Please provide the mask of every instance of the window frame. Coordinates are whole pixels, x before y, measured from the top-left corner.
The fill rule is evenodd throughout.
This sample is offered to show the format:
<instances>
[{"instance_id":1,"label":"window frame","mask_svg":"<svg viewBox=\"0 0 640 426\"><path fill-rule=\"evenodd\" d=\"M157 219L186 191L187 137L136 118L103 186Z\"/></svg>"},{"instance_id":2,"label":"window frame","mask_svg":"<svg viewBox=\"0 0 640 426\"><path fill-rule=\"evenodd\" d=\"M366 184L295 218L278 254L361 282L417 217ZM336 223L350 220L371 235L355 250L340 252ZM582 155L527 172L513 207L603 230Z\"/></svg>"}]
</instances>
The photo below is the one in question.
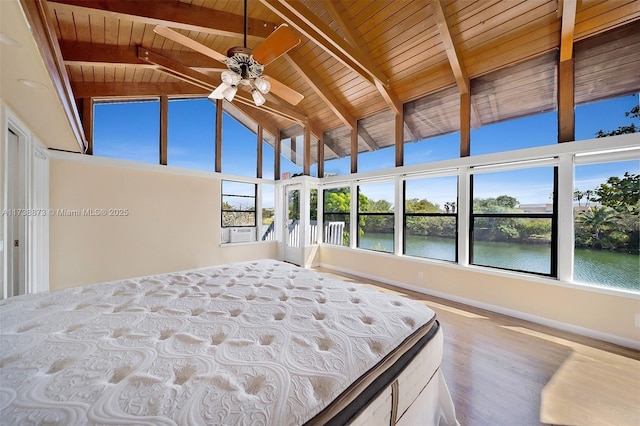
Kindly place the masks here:
<instances>
[{"instance_id":1,"label":"window frame","mask_svg":"<svg viewBox=\"0 0 640 426\"><path fill-rule=\"evenodd\" d=\"M406 189L407 178L402 181L403 186L402 203L403 201L402 236L402 254L406 256L415 257L422 259L437 260L454 263L458 263L459 231L459 210L457 207L455 213L435 213L419 212L407 213L406 208ZM449 260L415 255L406 253L407 237L407 217L455 217L455 253L454 260ZM456 206L459 206L459 201L458 197L460 176L456 175L448 175L452 177L456 177ZM421 176L420 179L436 178L433 176ZM449 177L447 176L438 176L441 177Z\"/></svg>"},{"instance_id":2,"label":"window frame","mask_svg":"<svg viewBox=\"0 0 640 426\"><path fill-rule=\"evenodd\" d=\"M552 198L553 202L553 211L549 213L474 213L474 177L475 173L471 172L469 178L469 192L470 196L469 203L469 245L468 249L469 253L469 265L498 269L499 270L517 272L554 278L558 278L558 171L558 164L553 164L553 194ZM536 219L551 219L550 264L550 272L546 273L517 269L508 268L492 265L485 265L474 263L474 234L475 218L513 218ZM516 170L523 170L527 169L525 166ZM506 171L504 170L495 170L495 172Z\"/></svg>"},{"instance_id":3,"label":"window frame","mask_svg":"<svg viewBox=\"0 0 640 426\"><path fill-rule=\"evenodd\" d=\"M221 182L221 229L236 228L257 228L257 212L258 208L257 204L258 200L258 193L257 195L258 185L255 183L244 182L224 179ZM253 225L241 225L225 226L224 221L224 213L253 213ZM224 197L234 197L252 199L254 200L253 206L253 210L224 209ZM224 182L232 182L236 184L253 185L253 196L249 195L228 194L223 192Z\"/></svg>"},{"instance_id":4,"label":"window frame","mask_svg":"<svg viewBox=\"0 0 640 426\"><path fill-rule=\"evenodd\" d=\"M393 184L394 182L389 180L379 181L367 181L357 182L356 189L357 196L356 203L356 225L355 227L357 232L356 239L356 248L363 250L366 250L381 253L395 254L395 250L388 251L384 250L378 250L360 247L360 218L363 216L380 216L378 217L391 216L393 227L393 243L395 247L396 229L395 217L396 219L397 208L394 208L394 212L360 212L360 200L361 186L365 185L386 184ZM395 184L394 187L394 195L393 199L395 203Z\"/></svg>"}]
</instances>

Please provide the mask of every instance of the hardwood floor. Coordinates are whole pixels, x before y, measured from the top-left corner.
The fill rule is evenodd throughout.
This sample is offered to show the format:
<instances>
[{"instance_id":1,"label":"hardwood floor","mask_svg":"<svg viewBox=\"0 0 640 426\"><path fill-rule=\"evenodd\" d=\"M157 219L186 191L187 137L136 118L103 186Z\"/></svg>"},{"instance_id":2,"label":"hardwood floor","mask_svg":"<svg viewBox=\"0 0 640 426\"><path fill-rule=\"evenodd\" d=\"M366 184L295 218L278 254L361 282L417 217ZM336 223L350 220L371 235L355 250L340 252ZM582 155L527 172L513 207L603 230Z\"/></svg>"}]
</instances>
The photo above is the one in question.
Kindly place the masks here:
<instances>
[{"instance_id":1,"label":"hardwood floor","mask_svg":"<svg viewBox=\"0 0 640 426\"><path fill-rule=\"evenodd\" d=\"M456 415L461 425L532 425L547 424L570 425L640 425L640 352L495 313L401 289L369 280L337 273L320 268L319 272L340 277L344 280L367 285L422 301L435 311L444 331L445 341L443 371L456 408Z\"/></svg>"}]
</instances>

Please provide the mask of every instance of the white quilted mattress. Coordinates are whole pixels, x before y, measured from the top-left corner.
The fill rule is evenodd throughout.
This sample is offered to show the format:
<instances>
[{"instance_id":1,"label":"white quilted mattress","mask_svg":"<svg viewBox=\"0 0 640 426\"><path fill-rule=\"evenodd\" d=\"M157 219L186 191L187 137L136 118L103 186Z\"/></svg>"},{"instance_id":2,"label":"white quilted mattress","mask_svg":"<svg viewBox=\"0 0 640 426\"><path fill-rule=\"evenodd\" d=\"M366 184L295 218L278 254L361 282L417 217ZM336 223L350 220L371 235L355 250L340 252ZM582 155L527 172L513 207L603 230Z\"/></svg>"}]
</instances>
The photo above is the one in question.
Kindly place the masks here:
<instances>
[{"instance_id":1,"label":"white quilted mattress","mask_svg":"<svg viewBox=\"0 0 640 426\"><path fill-rule=\"evenodd\" d=\"M307 422L397 346L434 318L434 312L418 302L337 280L278 261L264 260L73 288L50 293L18 296L0 302L0 418L7 424L128 424L132 423L175 424L252 424L294 425Z\"/></svg>"}]
</instances>

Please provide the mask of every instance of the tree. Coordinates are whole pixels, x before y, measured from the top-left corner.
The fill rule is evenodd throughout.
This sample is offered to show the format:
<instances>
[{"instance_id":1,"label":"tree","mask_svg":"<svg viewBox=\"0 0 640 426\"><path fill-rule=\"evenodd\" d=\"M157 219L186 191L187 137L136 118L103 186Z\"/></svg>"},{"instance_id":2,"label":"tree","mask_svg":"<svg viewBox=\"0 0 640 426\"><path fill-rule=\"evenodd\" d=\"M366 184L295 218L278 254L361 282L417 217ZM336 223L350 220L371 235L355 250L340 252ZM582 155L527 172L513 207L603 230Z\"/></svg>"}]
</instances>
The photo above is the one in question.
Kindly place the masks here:
<instances>
[{"instance_id":1,"label":"tree","mask_svg":"<svg viewBox=\"0 0 640 426\"><path fill-rule=\"evenodd\" d=\"M640 131L640 127L636 127L635 123L631 123L630 125L620 126L617 129L609 131L598 130L595 137L600 138L619 135L635 133ZM634 106L629 112L625 112L625 116L634 119L640 118L640 110L639 106Z\"/></svg>"},{"instance_id":2,"label":"tree","mask_svg":"<svg viewBox=\"0 0 640 426\"><path fill-rule=\"evenodd\" d=\"M594 248L603 249L603 238L606 231L616 226L616 215L614 210L605 206L594 206L578 215L575 221L585 227L590 236L589 240L585 244Z\"/></svg>"},{"instance_id":3,"label":"tree","mask_svg":"<svg viewBox=\"0 0 640 426\"><path fill-rule=\"evenodd\" d=\"M578 201L578 206L580 207L581 204L580 203L583 198L584 198L585 194L584 192L579 190L576 187L574 190L573 198L574 196L574 201Z\"/></svg>"},{"instance_id":4,"label":"tree","mask_svg":"<svg viewBox=\"0 0 640 426\"><path fill-rule=\"evenodd\" d=\"M619 213L627 213L636 214L640 213L640 175L636 174L632 174L625 172L623 178L613 176L608 178L606 182L601 184L594 191L595 196L593 200L603 205L611 208Z\"/></svg>"}]
</instances>

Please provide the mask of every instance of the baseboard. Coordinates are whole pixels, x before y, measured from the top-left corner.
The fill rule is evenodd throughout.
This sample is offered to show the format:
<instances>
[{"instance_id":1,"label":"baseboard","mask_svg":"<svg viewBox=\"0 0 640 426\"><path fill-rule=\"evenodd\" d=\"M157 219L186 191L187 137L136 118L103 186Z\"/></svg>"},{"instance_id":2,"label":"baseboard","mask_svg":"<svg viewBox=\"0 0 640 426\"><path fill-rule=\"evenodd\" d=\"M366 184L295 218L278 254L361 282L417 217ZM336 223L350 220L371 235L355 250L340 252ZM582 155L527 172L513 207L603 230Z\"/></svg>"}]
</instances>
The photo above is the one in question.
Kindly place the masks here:
<instances>
[{"instance_id":1,"label":"baseboard","mask_svg":"<svg viewBox=\"0 0 640 426\"><path fill-rule=\"evenodd\" d=\"M416 286L402 282L384 278L378 276L355 271L349 269L321 263L319 267L329 270L356 276L363 278L372 280L404 289L444 299L501 314L561 330L626 347L631 348L636 350L640 350L640 342L638 341L563 322L547 318L526 313L519 311L470 299Z\"/></svg>"}]
</instances>

